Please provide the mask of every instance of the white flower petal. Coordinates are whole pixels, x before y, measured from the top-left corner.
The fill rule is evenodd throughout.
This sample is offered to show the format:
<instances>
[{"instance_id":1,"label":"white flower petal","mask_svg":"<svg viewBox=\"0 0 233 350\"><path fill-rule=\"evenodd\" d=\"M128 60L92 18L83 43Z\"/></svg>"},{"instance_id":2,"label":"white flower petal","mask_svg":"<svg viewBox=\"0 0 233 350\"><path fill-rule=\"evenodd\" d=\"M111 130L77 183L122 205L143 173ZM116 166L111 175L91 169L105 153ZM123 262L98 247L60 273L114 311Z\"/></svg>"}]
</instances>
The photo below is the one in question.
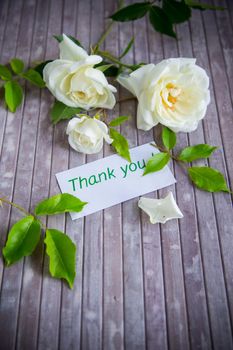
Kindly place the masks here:
<instances>
[{"instance_id":1,"label":"white flower petal","mask_svg":"<svg viewBox=\"0 0 233 350\"><path fill-rule=\"evenodd\" d=\"M118 76L117 81L134 95L138 97L143 86L149 75L154 66L153 64L147 64L149 65L145 65L138 69L133 72L129 75L122 74Z\"/></svg>"},{"instance_id":2,"label":"white flower petal","mask_svg":"<svg viewBox=\"0 0 233 350\"><path fill-rule=\"evenodd\" d=\"M101 108L112 109L115 105L116 101L115 97L111 91L107 90L106 89L105 94L106 98L104 102L103 103L100 99L97 106Z\"/></svg>"},{"instance_id":3,"label":"white flower petal","mask_svg":"<svg viewBox=\"0 0 233 350\"><path fill-rule=\"evenodd\" d=\"M77 125L81 123L88 118L85 116L84 116L80 118L79 117L75 117L71 119L70 120L67 126L66 133L67 134L69 134Z\"/></svg>"},{"instance_id":4,"label":"white flower petal","mask_svg":"<svg viewBox=\"0 0 233 350\"><path fill-rule=\"evenodd\" d=\"M104 74L100 70L92 68L87 68L85 71L85 76L98 83L105 87L109 86L106 78Z\"/></svg>"},{"instance_id":5,"label":"white flower petal","mask_svg":"<svg viewBox=\"0 0 233 350\"><path fill-rule=\"evenodd\" d=\"M183 215L177 205L173 196L172 192L169 192L167 196L165 198L161 199L156 199L141 197L138 203L138 206L150 216L150 220L152 224L159 223L164 223L168 221L169 220L177 218L181 218L184 216Z\"/></svg>"},{"instance_id":6,"label":"white flower petal","mask_svg":"<svg viewBox=\"0 0 233 350\"><path fill-rule=\"evenodd\" d=\"M142 92L142 94L139 98L139 100L137 112L137 128L145 131L149 130L153 127L158 124L158 122L155 116L151 110L149 108L144 98L144 94Z\"/></svg>"},{"instance_id":7,"label":"white flower petal","mask_svg":"<svg viewBox=\"0 0 233 350\"><path fill-rule=\"evenodd\" d=\"M87 58L88 56L87 52L82 48L74 43L71 39L64 34L63 35L63 39L61 43L59 44L60 52L60 59L63 59L73 61L78 61Z\"/></svg>"},{"instance_id":8,"label":"white flower petal","mask_svg":"<svg viewBox=\"0 0 233 350\"><path fill-rule=\"evenodd\" d=\"M60 80L66 75L68 70L70 66L70 62L65 60L61 60L57 59L59 60L55 60L52 62L50 62L44 67L43 72L43 80L45 81L46 85L49 89L53 89L56 85L59 80Z\"/></svg>"},{"instance_id":9,"label":"white flower petal","mask_svg":"<svg viewBox=\"0 0 233 350\"><path fill-rule=\"evenodd\" d=\"M111 139L108 133L108 129L107 125L103 122L97 119L95 119L96 122L101 130L102 130L103 136L106 142L110 144L114 141L113 140L112 137Z\"/></svg>"}]
</instances>

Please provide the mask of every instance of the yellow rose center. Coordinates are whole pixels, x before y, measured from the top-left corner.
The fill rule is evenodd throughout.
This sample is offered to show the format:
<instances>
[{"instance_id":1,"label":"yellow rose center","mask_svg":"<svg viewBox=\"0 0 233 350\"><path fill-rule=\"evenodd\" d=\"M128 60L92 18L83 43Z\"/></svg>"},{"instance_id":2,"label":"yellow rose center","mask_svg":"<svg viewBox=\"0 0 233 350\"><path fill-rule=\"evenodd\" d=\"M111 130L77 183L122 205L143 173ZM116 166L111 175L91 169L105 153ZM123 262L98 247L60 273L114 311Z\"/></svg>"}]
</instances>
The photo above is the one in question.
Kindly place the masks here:
<instances>
[{"instance_id":1,"label":"yellow rose center","mask_svg":"<svg viewBox=\"0 0 233 350\"><path fill-rule=\"evenodd\" d=\"M83 91L77 91L76 93L79 98L85 98L85 94L86 95Z\"/></svg>"},{"instance_id":2,"label":"yellow rose center","mask_svg":"<svg viewBox=\"0 0 233 350\"><path fill-rule=\"evenodd\" d=\"M173 112L175 109L175 105L179 96L181 93L181 89L173 84L172 83L168 83L165 88L164 87L160 93L162 100L163 103L166 109L168 108L172 110Z\"/></svg>"}]
</instances>

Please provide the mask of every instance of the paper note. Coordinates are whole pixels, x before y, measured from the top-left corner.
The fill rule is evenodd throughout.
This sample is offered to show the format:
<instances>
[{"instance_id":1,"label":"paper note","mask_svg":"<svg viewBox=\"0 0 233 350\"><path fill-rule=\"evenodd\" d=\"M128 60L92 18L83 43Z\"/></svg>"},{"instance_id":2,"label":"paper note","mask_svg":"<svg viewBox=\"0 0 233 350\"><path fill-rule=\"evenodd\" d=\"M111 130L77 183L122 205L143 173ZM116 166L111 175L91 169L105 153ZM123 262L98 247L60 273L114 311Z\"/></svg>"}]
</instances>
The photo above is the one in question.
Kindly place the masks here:
<instances>
[{"instance_id":1,"label":"paper note","mask_svg":"<svg viewBox=\"0 0 233 350\"><path fill-rule=\"evenodd\" d=\"M88 203L80 213L70 213L73 220L77 219L90 214L117 204L150 192L157 190L175 183L176 181L168 166L167 166L160 171L142 176L145 165L148 160L154 154L160 152L149 143L134 148L130 150L131 158L132 162L130 163L125 160L117 154L103 158L93 162L61 172L56 175L62 193L69 193Z\"/></svg>"}]
</instances>

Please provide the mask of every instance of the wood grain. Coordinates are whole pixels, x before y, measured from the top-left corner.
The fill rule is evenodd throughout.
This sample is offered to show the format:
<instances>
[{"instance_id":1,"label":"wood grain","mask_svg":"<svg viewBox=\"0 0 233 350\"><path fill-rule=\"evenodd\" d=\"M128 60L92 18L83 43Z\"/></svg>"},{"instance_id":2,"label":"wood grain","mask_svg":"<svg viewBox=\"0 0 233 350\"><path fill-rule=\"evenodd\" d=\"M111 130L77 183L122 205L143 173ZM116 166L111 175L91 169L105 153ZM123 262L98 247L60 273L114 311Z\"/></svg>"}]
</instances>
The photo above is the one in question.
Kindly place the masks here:
<instances>
[{"instance_id":1,"label":"wood grain","mask_svg":"<svg viewBox=\"0 0 233 350\"><path fill-rule=\"evenodd\" d=\"M151 197L162 197L171 189L185 218L179 221L174 220L160 226L150 224L147 215L138 209L136 198L73 222L69 215L51 217L43 222L64 232L74 240L77 246L77 274L73 291L64 283L49 276L48 260L41 241L34 254L9 268L5 267L1 256L0 263L0 349L42 349L82 349L99 350L164 349L193 350L200 349L233 350L232 336L233 314L233 252L232 197L227 194L212 194L199 191L192 186L183 170L176 164L170 166L177 179L177 184L146 196ZM219 147L210 161L197 162L201 165L209 165L222 171L232 189L233 185L233 164L232 160L233 134L233 8L231 0L204 0L209 3L226 7L223 12L193 11L191 21L177 26L178 42L154 32L147 19L115 25L102 48L119 56L133 35L135 39L133 48L124 59L125 62L157 62L170 57L197 57L197 63L206 70L210 78L211 103L208 108L206 117L195 132L188 134L179 134L175 153L188 145L206 142ZM31 211L37 202L60 191L54 175L58 172L113 154L112 148L107 143L99 154L86 156L78 153L69 148L65 130L67 121L52 127L48 114L54 99L48 91L38 89L26 83L23 87L25 92L24 102L15 114L6 111L1 101L0 110L0 193ZM114 0L48 0L2 0L0 4L0 61L5 64L13 57L20 57L28 63L58 57L58 45L52 36L63 32L77 37L87 48L96 41L106 25L108 16L114 12L117 6ZM128 101L116 106L109 114L110 119L122 115L131 115L130 120L118 129L128 138L131 147L160 139L161 128L144 132L136 129L136 102ZM5 204L0 210L0 249L4 246L9 229L21 215ZM131 96L126 90L114 83L118 89L116 100Z\"/></svg>"}]
</instances>

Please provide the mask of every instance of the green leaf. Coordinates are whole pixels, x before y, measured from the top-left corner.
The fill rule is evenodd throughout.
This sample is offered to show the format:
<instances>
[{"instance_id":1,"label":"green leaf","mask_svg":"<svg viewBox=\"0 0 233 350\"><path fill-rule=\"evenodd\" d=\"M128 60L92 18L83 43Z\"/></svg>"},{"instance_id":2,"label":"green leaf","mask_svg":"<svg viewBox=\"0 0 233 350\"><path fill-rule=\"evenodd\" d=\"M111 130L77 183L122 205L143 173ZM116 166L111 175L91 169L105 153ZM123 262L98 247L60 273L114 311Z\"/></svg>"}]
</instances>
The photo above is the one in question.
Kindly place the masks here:
<instances>
[{"instance_id":1,"label":"green leaf","mask_svg":"<svg viewBox=\"0 0 233 350\"><path fill-rule=\"evenodd\" d=\"M130 68L133 72L134 71L140 68L146 64L147 63L142 62L141 63L133 65L132 64Z\"/></svg>"},{"instance_id":2,"label":"green leaf","mask_svg":"<svg viewBox=\"0 0 233 350\"><path fill-rule=\"evenodd\" d=\"M205 10L223 10L227 9L221 6L216 6L208 4L203 3L199 3L198 1L189 0L185 0L185 3L189 6L194 9Z\"/></svg>"},{"instance_id":3,"label":"green leaf","mask_svg":"<svg viewBox=\"0 0 233 350\"><path fill-rule=\"evenodd\" d=\"M73 285L76 273L75 268L75 261L76 247L72 240L67 236L63 233L57 230L53 229L47 229L46 232L46 237L44 241L46 245L46 252L50 258L49 269L52 276L58 278L64 278L68 283L71 289Z\"/></svg>"},{"instance_id":4,"label":"green leaf","mask_svg":"<svg viewBox=\"0 0 233 350\"><path fill-rule=\"evenodd\" d=\"M183 0L178 2L179 1L173 0L163 0L163 5L162 7L164 11L171 21L173 23L181 23L187 21L191 16L191 10L189 6L185 4L185 3Z\"/></svg>"},{"instance_id":5,"label":"green leaf","mask_svg":"<svg viewBox=\"0 0 233 350\"><path fill-rule=\"evenodd\" d=\"M159 32L166 35L176 38L176 34L173 29L172 23L171 21L166 14L163 9L157 6L152 6L150 10L149 15L150 22L154 29Z\"/></svg>"},{"instance_id":6,"label":"green leaf","mask_svg":"<svg viewBox=\"0 0 233 350\"><path fill-rule=\"evenodd\" d=\"M72 40L75 44L83 48L83 47L79 40L70 35L67 35L68 38ZM63 35L53 35L53 36L60 44L63 40Z\"/></svg>"},{"instance_id":7,"label":"green leaf","mask_svg":"<svg viewBox=\"0 0 233 350\"><path fill-rule=\"evenodd\" d=\"M76 114L80 113L82 110L83 109L76 107L78 108L72 107L66 106L66 105L59 101L55 101L51 111L51 119L53 124L55 124L62 120L70 119L72 117Z\"/></svg>"},{"instance_id":8,"label":"green leaf","mask_svg":"<svg viewBox=\"0 0 233 350\"><path fill-rule=\"evenodd\" d=\"M96 68L100 70L104 71L105 76L110 77L116 77L119 73L119 68L112 64L112 63L105 61L103 61L98 64L97 64L93 67ZM101 68L102 67L104 68Z\"/></svg>"},{"instance_id":9,"label":"green leaf","mask_svg":"<svg viewBox=\"0 0 233 350\"><path fill-rule=\"evenodd\" d=\"M45 83L42 78L39 72L34 69L30 68L29 70L21 74L22 78L23 77L30 82L40 88L45 87Z\"/></svg>"},{"instance_id":10,"label":"green leaf","mask_svg":"<svg viewBox=\"0 0 233 350\"><path fill-rule=\"evenodd\" d=\"M147 175L145 174L156 172L160 170L166 166L170 159L170 155L168 153L164 153L162 152L156 154L149 159L146 165L143 175Z\"/></svg>"},{"instance_id":11,"label":"green leaf","mask_svg":"<svg viewBox=\"0 0 233 350\"><path fill-rule=\"evenodd\" d=\"M173 148L176 144L176 135L173 131L166 127L163 127L162 134L162 140L165 147L169 150Z\"/></svg>"},{"instance_id":12,"label":"green leaf","mask_svg":"<svg viewBox=\"0 0 233 350\"><path fill-rule=\"evenodd\" d=\"M4 84L5 94L5 101L10 111L14 113L19 105L21 104L23 97L23 91L20 85L15 81L9 81Z\"/></svg>"},{"instance_id":13,"label":"green leaf","mask_svg":"<svg viewBox=\"0 0 233 350\"><path fill-rule=\"evenodd\" d=\"M43 79L43 70L46 65L51 62L52 62L52 60L49 60L42 62L34 67L34 70L38 72Z\"/></svg>"},{"instance_id":14,"label":"green leaf","mask_svg":"<svg viewBox=\"0 0 233 350\"><path fill-rule=\"evenodd\" d=\"M111 145L115 148L116 152L122 157L128 161L131 162L131 158L130 155L128 142L126 138L114 129L110 128L110 137L114 140Z\"/></svg>"},{"instance_id":15,"label":"green leaf","mask_svg":"<svg viewBox=\"0 0 233 350\"><path fill-rule=\"evenodd\" d=\"M121 124L129 119L129 117L127 116L120 116L120 117L113 119L109 124L109 126L114 127L115 127Z\"/></svg>"},{"instance_id":16,"label":"green leaf","mask_svg":"<svg viewBox=\"0 0 233 350\"><path fill-rule=\"evenodd\" d=\"M187 147L183 149L178 157L179 160L187 162L191 162L198 159L207 158L217 149L217 147L206 144L198 144L198 145Z\"/></svg>"},{"instance_id":17,"label":"green leaf","mask_svg":"<svg viewBox=\"0 0 233 350\"><path fill-rule=\"evenodd\" d=\"M130 50L133 45L134 41L134 37L132 37L127 46L120 56L119 55L119 59L120 59L127 55L127 54Z\"/></svg>"},{"instance_id":18,"label":"green leaf","mask_svg":"<svg viewBox=\"0 0 233 350\"><path fill-rule=\"evenodd\" d=\"M151 6L150 2L145 2L141 3L136 3L122 8L113 14L110 18L115 21L125 22L126 21L130 21L138 19L142 17L147 13Z\"/></svg>"},{"instance_id":19,"label":"green leaf","mask_svg":"<svg viewBox=\"0 0 233 350\"><path fill-rule=\"evenodd\" d=\"M206 191L213 192L223 191L226 192L230 192L223 176L218 170L208 167L191 167L189 168L188 169L188 174L192 182L199 188Z\"/></svg>"},{"instance_id":20,"label":"green leaf","mask_svg":"<svg viewBox=\"0 0 233 350\"><path fill-rule=\"evenodd\" d=\"M19 260L25 256L32 254L38 243L40 238L40 225L39 221L32 216L27 216L14 224L9 233L7 241L5 246L3 249L3 255L5 259L8 266Z\"/></svg>"},{"instance_id":21,"label":"green leaf","mask_svg":"<svg viewBox=\"0 0 233 350\"><path fill-rule=\"evenodd\" d=\"M80 212L87 203L88 202L83 202L78 198L70 194L66 193L62 194L59 194L51 197L45 200L44 200L37 205L35 209L35 214L38 215L51 215L64 213L69 212Z\"/></svg>"},{"instance_id":22,"label":"green leaf","mask_svg":"<svg viewBox=\"0 0 233 350\"><path fill-rule=\"evenodd\" d=\"M18 74L22 72L24 68L24 62L22 60L17 58L14 58L10 60L10 64L12 69L14 73Z\"/></svg>"},{"instance_id":23,"label":"green leaf","mask_svg":"<svg viewBox=\"0 0 233 350\"><path fill-rule=\"evenodd\" d=\"M9 69L5 66L1 64L0 65L0 75L1 79L6 80L6 81L11 80L12 76L12 75Z\"/></svg>"},{"instance_id":24,"label":"green leaf","mask_svg":"<svg viewBox=\"0 0 233 350\"><path fill-rule=\"evenodd\" d=\"M114 65L112 64L106 64L104 65L100 65L96 67L95 68L103 72L104 72L108 69Z\"/></svg>"}]
</instances>

